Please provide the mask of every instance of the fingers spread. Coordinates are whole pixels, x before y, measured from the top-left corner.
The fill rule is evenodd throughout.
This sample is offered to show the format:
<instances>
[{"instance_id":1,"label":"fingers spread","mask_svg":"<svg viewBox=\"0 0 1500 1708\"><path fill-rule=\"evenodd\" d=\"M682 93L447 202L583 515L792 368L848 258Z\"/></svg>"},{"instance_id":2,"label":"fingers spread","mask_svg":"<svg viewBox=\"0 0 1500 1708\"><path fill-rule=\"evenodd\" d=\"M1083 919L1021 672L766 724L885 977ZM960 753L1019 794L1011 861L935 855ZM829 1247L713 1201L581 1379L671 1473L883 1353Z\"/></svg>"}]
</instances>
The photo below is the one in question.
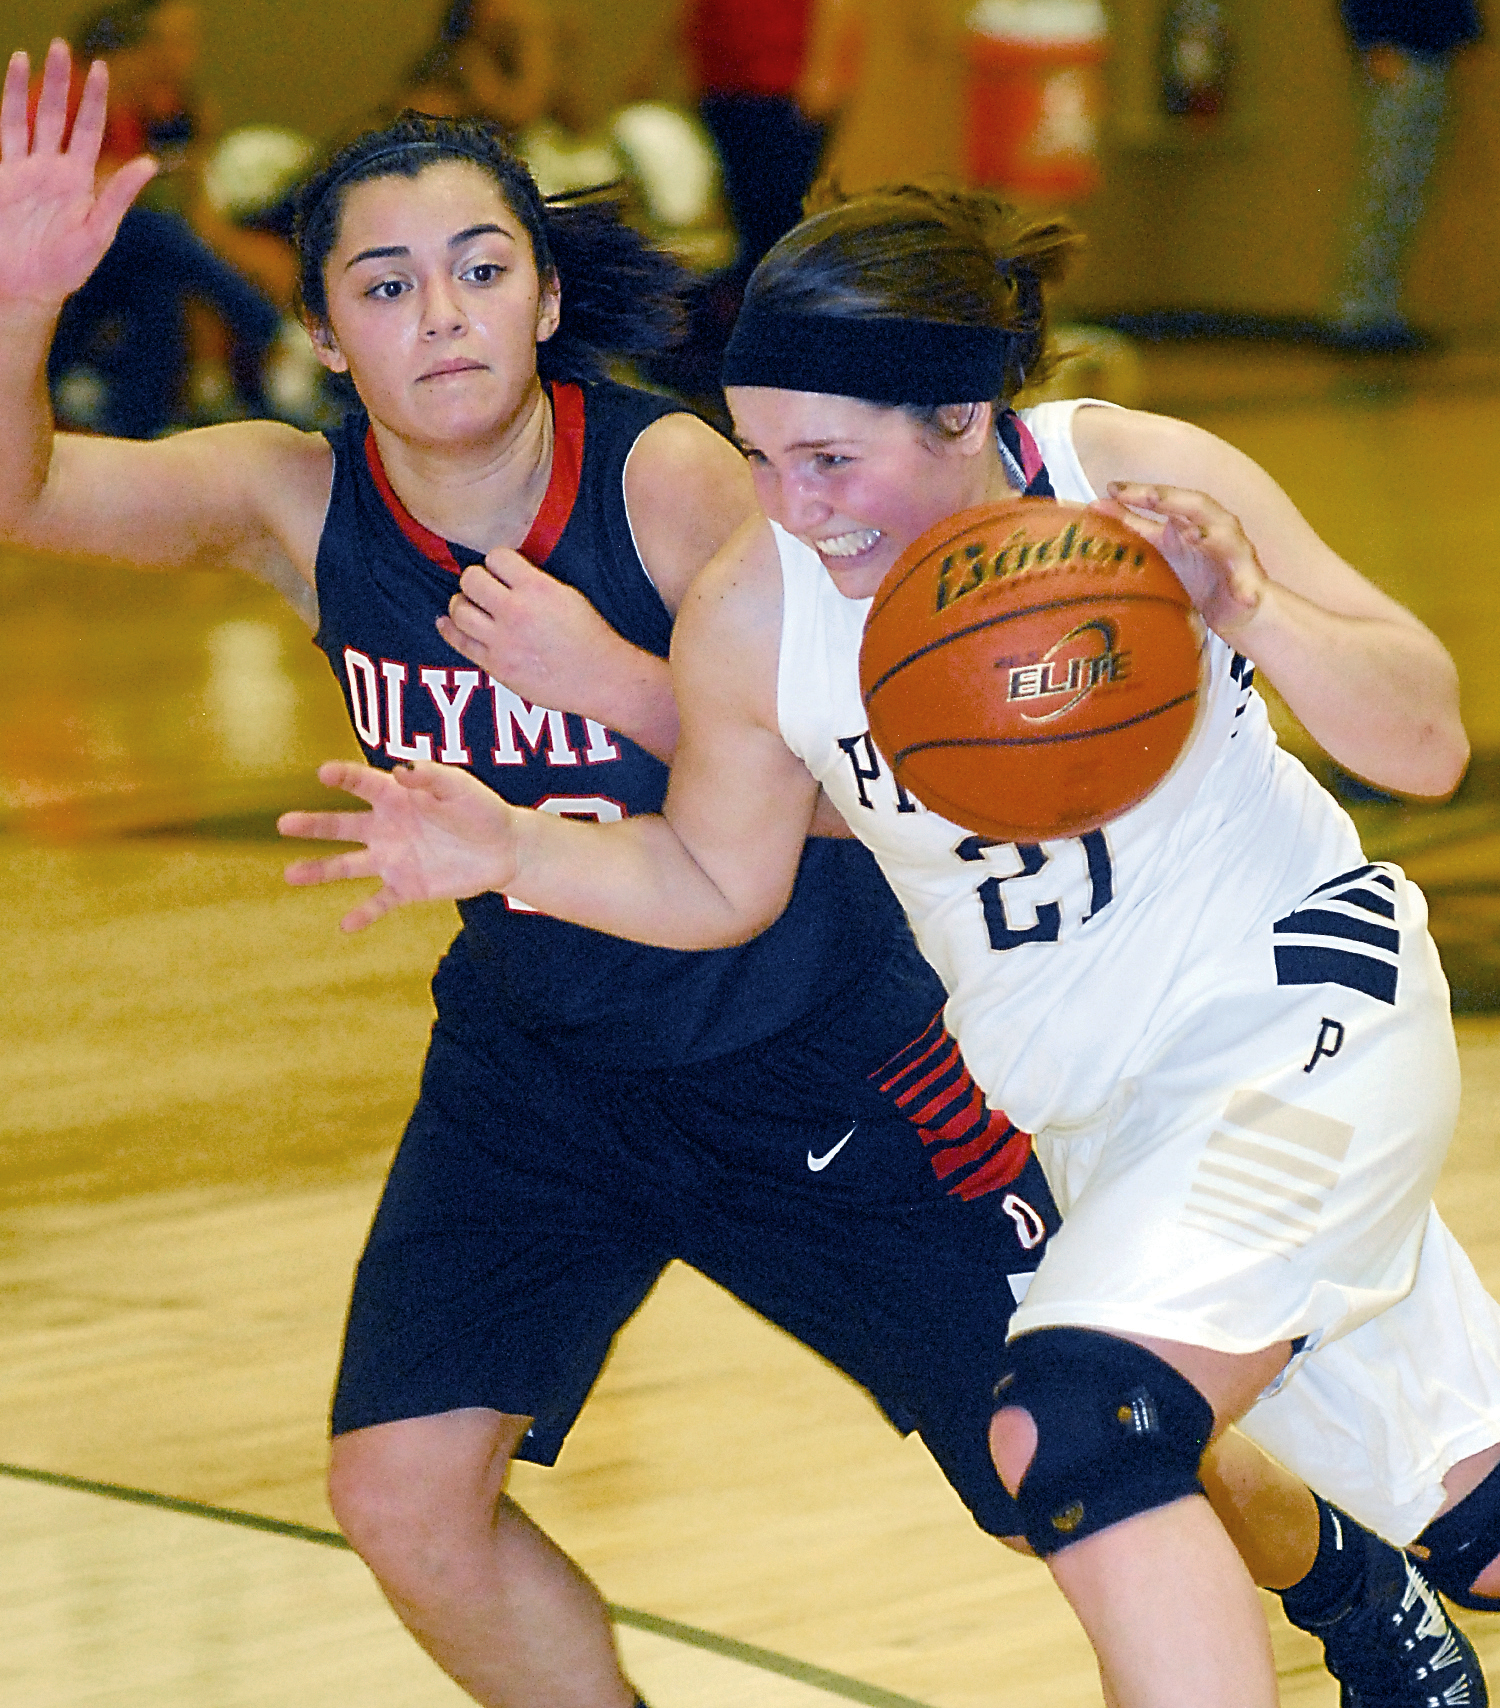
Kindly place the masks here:
<instances>
[{"instance_id":1,"label":"fingers spread","mask_svg":"<svg viewBox=\"0 0 1500 1708\"><path fill-rule=\"evenodd\" d=\"M364 831L372 815L365 813L318 812L289 812L278 817L277 826L279 834L293 839L330 840L353 842L365 842Z\"/></svg>"},{"instance_id":2,"label":"fingers spread","mask_svg":"<svg viewBox=\"0 0 1500 1708\"><path fill-rule=\"evenodd\" d=\"M35 114L34 134L31 139L31 150L37 154L56 154L60 150L66 125L70 78L70 68L66 53L61 58L62 76L57 75L54 65L58 44L54 42L46 59L42 86Z\"/></svg>"},{"instance_id":3,"label":"fingers spread","mask_svg":"<svg viewBox=\"0 0 1500 1708\"><path fill-rule=\"evenodd\" d=\"M101 234L107 234L110 241L133 200L158 171L158 162L149 156L140 156L125 165L107 180L88 216L89 228Z\"/></svg>"},{"instance_id":4,"label":"fingers spread","mask_svg":"<svg viewBox=\"0 0 1500 1708\"><path fill-rule=\"evenodd\" d=\"M419 760L399 768L391 774L392 780L405 791L427 794L438 800L450 799L463 790L454 768L432 761Z\"/></svg>"},{"instance_id":5,"label":"fingers spread","mask_svg":"<svg viewBox=\"0 0 1500 1708\"><path fill-rule=\"evenodd\" d=\"M284 870L285 881L292 886L318 885L343 879L376 876L366 857L359 855L341 855L326 858L292 862ZM380 889L350 910L340 921L341 931L352 932L362 929L382 917L396 905L396 896L383 883Z\"/></svg>"},{"instance_id":6,"label":"fingers spread","mask_svg":"<svg viewBox=\"0 0 1500 1708\"><path fill-rule=\"evenodd\" d=\"M103 136L108 92L108 68L103 60L95 60L90 64L85 80L70 139L70 149L96 159ZM65 106L68 90L64 83L62 93ZM49 52L48 74L52 72L52 57ZM58 141L62 137L59 126Z\"/></svg>"},{"instance_id":7,"label":"fingers spread","mask_svg":"<svg viewBox=\"0 0 1500 1708\"><path fill-rule=\"evenodd\" d=\"M28 141L29 57L24 51L17 51L10 56L5 76L3 98L0 98L0 156L7 160L23 157L27 151Z\"/></svg>"},{"instance_id":8,"label":"fingers spread","mask_svg":"<svg viewBox=\"0 0 1500 1708\"><path fill-rule=\"evenodd\" d=\"M290 885L305 886L379 875L368 850L360 849L352 852L319 858L304 859L290 863L284 870L284 878Z\"/></svg>"},{"instance_id":9,"label":"fingers spread","mask_svg":"<svg viewBox=\"0 0 1500 1708\"><path fill-rule=\"evenodd\" d=\"M374 767L350 761L328 761L319 766L317 774L320 782L326 786L352 794L372 804L388 794L393 785L389 774Z\"/></svg>"},{"instance_id":10,"label":"fingers spread","mask_svg":"<svg viewBox=\"0 0 1500 1708\"><path fill-rule=\"evenodd\" d=\"M340 929L348 934L359 931L374 923L395 907L396 901L389 890L383 887L371 896L344 915L340 921Z\"/></svg>"},{"instance_id":11,"label":"fingers spread","mask_svg":"<svg viewBox=\"0 0 1500 1708\"><path fill-rule=\"evenodd\" d=\"M367 811L294 811L283 814L276 820L279 833L290 838L367 842L373 815ZM346 761L327 761L318 768L318 778L325 786L355 795L375 807L399 797L397 786L390 775L373 767Z\"/></svg>"}]
</instances>

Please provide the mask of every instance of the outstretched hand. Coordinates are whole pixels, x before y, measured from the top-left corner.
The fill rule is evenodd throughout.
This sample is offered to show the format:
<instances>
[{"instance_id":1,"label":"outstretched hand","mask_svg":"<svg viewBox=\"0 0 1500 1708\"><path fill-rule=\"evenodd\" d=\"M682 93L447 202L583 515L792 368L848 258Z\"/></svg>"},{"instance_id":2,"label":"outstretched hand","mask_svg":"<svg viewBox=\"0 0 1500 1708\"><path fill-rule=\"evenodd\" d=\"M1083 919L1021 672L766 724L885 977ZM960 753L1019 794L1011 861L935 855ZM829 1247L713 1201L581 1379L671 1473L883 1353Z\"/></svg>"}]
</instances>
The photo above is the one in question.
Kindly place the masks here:
<instances>
[{"instance_id":1,"label":"outstretched hand","mask_svg":"<svg viewBox=\"0 0 1500 1708\"><path fill-rule=\"evenodd\" d=\"M368 926L402 903L440 899L459 899L502 888L514 876L514 809L466 770L424 762L392 773L355 763L332 761L318 768L320 782L366 800L371 811L289 812L278 818L278 831L285 837L363 843L357 851L294 862L285 869L286 880L293 885L309 885L351 878L380 877L383 886L342 918L341 928L349 933Z\"/></svg>"},{"instance_id":2,"label":"outstretched hand","mask_svg":"<svg viewBox=\"0 0 1500 1708\"><path fill-rule=\"evenodd\" d=\"M1098 507L1120 516L1162 552L1209 627L1229 642L1255 617L1270 582L1238 518L1206 494L1173 486L1111 481L1108 499Z\"/></svg>"},{"instance_id":3,"label":"outstretched hand","mask_svg":"<svg viewBox=\"0 0 1500 1708\"><path fill-rule=\"evenodd\" d=\"M11 55L0 100L0 302L30 303L55 311L63 300L82 285L107 250L130 203L156 172L156 163L145 155L130 161L96 188L95 175L105 122L108 71L102 61L93 62L85 81L79 108L65 144L72 64L66 43L54 39L47 55L33 137L28 116L29 58L23 51Z\"/></svg>"}]
</instances>

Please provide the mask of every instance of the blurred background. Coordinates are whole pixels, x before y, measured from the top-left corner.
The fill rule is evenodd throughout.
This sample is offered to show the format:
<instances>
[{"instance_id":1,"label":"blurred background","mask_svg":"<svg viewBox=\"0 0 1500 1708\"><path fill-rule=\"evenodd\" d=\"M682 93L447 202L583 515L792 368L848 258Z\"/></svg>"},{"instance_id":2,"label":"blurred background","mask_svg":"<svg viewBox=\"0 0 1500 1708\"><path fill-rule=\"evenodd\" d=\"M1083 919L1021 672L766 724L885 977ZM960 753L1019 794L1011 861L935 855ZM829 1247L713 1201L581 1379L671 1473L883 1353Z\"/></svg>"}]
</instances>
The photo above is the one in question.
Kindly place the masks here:
<instances>
[{"instance_id":1,"label":"blurred background","mask_svg":"<svg viewBox=\"0 0 1500 1708\"><path fill-rule=\"evenodd\" d=\"M1110 0L1102 71L1097 189L1075 204L1093 238L1093 253L1070 298L1092 315L1204 308L1281 316L1316 315L1335 281L1341 224L1356 168L1360 121L1359 81L1335 0L1225 0L1207 8L1228 36L1229 60L1218 110L1173 114L1164 101L1163 37L1185 9L1171 0ZM391 0L347 0L315 7L292 0L239 0L198 7L202 49L196 77L224 129L266 123L325 140L386 102L434 38L443 7ZM966 122L966 24L985 9L969 0L864 0L870 38L864 74L845 102L843 137L835 137L829 162L852 188L902 172L961 170ZM1491 46L1460 56L1454 67L1449 134L1428 195L1429 208L1411 264L1409 292L1413 320L1455 339L1481 335L1500 325L1500 276L1489 260L1500 248L1500 61ZM645 50L659 37L671 0L555 0L554 12L566 31L567 101L584 130L599 131L635 91ZM0 0L3 39L39 55L52 33L70 34L98 8L62 0ZM683 96L690 92L684 69L663 64L650 69Z\"/></svg>"}]
</instances>

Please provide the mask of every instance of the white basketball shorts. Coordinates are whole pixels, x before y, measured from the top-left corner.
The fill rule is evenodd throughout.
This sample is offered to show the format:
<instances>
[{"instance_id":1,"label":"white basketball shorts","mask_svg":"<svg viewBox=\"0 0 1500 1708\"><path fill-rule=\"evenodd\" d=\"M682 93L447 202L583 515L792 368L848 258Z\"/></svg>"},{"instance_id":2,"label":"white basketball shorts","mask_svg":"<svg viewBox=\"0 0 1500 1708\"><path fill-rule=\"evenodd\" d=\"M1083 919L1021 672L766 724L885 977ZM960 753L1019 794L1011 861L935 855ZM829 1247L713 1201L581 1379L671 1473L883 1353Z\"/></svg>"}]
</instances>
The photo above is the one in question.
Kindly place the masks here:
<instances>
[{"instance_id":1,"label":"white basketball shorts","mask_svg":"<svg viewBox=\"0 0 1500 1708\"><path fill-rule=\"evenodd\" d=\"M1431 1210L1431 1194L1457 1117L1458 1071L1446 990L1420 892L1394 866L1372 865L1330 879L1262 932L1194 959L1106 1111L1083 1127L1039 1133L1036 1147L1065 1219L1012 1322L1012 1336L1059 1325L1144 1334L1239 1354L1289 1340L1299 1351L1273 1393L1251 1410L1242 1427L1313 1486L1393 1541L1409 1540L1439 1508L1443 1472L1475 1448L1500 1439L1500 1314Z\"/></svg>"}]
</instances>

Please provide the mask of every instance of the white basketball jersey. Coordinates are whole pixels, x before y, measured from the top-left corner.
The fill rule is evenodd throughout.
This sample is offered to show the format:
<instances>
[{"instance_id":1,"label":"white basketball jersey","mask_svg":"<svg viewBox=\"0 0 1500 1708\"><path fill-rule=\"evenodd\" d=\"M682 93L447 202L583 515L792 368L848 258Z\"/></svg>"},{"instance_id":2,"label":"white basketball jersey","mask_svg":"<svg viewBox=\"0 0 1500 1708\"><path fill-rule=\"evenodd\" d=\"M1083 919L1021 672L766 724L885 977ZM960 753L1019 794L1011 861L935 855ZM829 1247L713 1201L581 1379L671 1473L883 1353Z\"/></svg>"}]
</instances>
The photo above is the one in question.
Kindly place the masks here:
<instances>
[{"instance_id":1,"label":"white basketball jersey","mask_svg":"<svg viewBox=\"0 0 1500 1708\"><path fill-rule=\"evenodd\" d=\"M1212 977L1212 946L1265 929L1268 978L1274 984L1269 922L1320 883L1363 860L1352 823L1298 763L1279 749L1246 661L1210 634L1204 703L1193 738L1172 773L1145 801L1098 832L1036 845L987 842L920 806L897 786L871 740L858 682L858 649L870 602L842 597L812 550L777 526L785 596L777 693L780 731L881 864L949 993L947 1020L977 1080L1014 1121L1031 1130L1086 1121L1145 1065L1156 1041L1190 1020L1191 1004ZM1095 498L1072 445L1071 423L1080 399L1025 410L1059 499L1087 503Z\"/></svg>"}]
</instances>

